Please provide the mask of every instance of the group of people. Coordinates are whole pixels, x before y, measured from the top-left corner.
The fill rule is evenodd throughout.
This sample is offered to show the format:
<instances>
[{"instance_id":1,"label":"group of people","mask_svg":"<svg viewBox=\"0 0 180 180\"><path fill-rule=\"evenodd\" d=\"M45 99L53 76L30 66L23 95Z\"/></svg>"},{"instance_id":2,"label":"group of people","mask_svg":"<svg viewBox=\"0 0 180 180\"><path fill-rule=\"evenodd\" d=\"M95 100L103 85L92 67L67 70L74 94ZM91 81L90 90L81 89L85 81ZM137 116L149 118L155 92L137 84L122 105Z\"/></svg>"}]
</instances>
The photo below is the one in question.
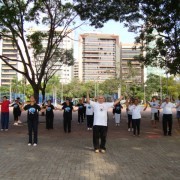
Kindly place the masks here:
<instances>
[{"instance_id":1,"label":"group of people","mask_svg":"<svg viewBox=\"0 0 180 180\"><path fill-rule=\"evenodd\" d=\"M46 105L40 107L36 102L34 96L30 96L30 101L25 105L21 103L18 98L12 105L5 95L1 104L1 131L8 131L9 121L9 106L13 106L14 121L14 125L17 125L19 121L19 116L21 115L21 111L27 111L27 115L28 131L29 137L28 146L37 146L38 140L38 121L39 119L38 112L46 112L46 129L53 129L54 110L63 110L63 120L64 132L70 133L71 131L72 112L78 111L78 124L83 123L84 121L84 112L86 112L87 122L87 130L93 130L93 141L94 149L96 153L100 152L105 153L106 151L106 139L108 127L108 109L113 107L113 113L116 125L116 126L120 126L121 114L121 110L123 107L121 104L122 96L114 102L105 102L104 96L99 96L96 101L92 101L89 97L89 93L87 93L86 102L83 102L83 100L79 100L79 102L75 107L68 97L65 102L61 104L59 108L53 106L50 100L48 100ZM158 111L162 108L163 110L162 122L163 124L163 132L165 136L167 135L172 136L172 108L177 108L177 115L179 126L180 124L180 97L176 104L170 102L170 99L167 97L163 103L158 102L154 96L151 102L147 102L145 106L140 105L138 98L133 98L127 99L125 105L127 113L128 119L128 131L132 131L134 136L140 136L141 111L146 111L148 104L151 108L151 116L152 126L155 127L156 123L159 119ZM32 137L34 132L34 138ZM86 111L83 110L86 108Z\"/></svg>"}]
</instances>

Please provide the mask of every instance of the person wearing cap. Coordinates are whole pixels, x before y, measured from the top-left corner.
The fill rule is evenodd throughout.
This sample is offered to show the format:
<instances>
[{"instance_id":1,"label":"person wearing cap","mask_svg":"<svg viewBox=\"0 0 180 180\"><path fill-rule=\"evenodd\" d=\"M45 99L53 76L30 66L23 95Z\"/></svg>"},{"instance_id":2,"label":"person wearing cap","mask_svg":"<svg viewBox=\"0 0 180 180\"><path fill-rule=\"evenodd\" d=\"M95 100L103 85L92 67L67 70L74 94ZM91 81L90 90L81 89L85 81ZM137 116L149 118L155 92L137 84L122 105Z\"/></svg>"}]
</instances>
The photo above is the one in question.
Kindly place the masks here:
<instances>
[{"instance_id":1,"label":"person wearing cap","mask_svg":"<svg viewBox=\"0 0 180 180\"><path fill-rule=\"evenodd\" d=\"M1 108L1 131L8 131L9 125L9 108L10 102L7 98L7 96L5 96L4 95L3 100L4 101L0 102Z\"/></svg>"},{"instance_id":2,"label":"person wearing cap","mask_svg":"<svg viewBox=\"0 0 180 180\"><path fill-rule=\"evenodd\" d=\"M176 107L175 104L171 103L169 97L166 97L165 100L166 101L162 103L160 107L160 109L163 109L163 116L162 120L163 130L164 136L168 136L167 135L171 136L172 134L172 125L173 121L172 116L172 108L175 108Z\"/></svg>"},{"instance_id":3,"label":"person wearing cap","mask_svg":"<svg viewBox=\"0 0 180 180\"><path fill-rule=\"evenodd\" d=\"M100 95L97 100L97 102L91 101L89 97L89 93L87 91L87 97L86 101L93 107L94 111L94 115L93 130L93 141L94 149L95 153L100 153L98 152L105 153L106 151L106 141L108 126L107 122L108 116L107 118L108 109L111 108L117 104L121 101L123 97L120 98L114 102L105 102L105 99L103 95ZM101 140L100 145L99 143L99 139Z\"/></svg>"}]
</instances>

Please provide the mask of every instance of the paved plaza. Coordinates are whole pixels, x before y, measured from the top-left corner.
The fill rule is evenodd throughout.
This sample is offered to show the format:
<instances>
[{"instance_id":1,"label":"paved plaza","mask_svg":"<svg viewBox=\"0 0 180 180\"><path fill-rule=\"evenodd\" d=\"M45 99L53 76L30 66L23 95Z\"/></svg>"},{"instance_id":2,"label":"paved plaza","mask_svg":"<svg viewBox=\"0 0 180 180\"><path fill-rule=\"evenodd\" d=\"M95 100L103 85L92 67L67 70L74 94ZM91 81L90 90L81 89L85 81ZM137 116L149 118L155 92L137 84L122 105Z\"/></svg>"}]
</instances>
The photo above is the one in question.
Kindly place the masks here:
<instances>
[{"instance_id":1,"label":"paved plaza","mask_svg":"<svg viewBox=\"0 0 180 180\"><path fill-rule=\"evenodd\" d=\"M109 125L107 143L107 151L105 154L99 153L94 153L92 143L92 131L86 131L86 123L79 125L77 123L77 112L73 113L72 129L71 133L63 133L62 112L56 110L55 115L54 130L45 130L45 117L40 115L39 136L39 142L37 147L27 146L28 140L26 117L26 112L23 112L21 118L24 124L17 126L13 126L12 112L11 115L10 127L8 132L0 132L0 180L72 180L155 180L180 180L180 129L177 124L174 113L173 133L172 136L162 136L161 119L157 129L153 129L150 124L150 110L147 111L142 113L141 130L141 137L133 137L131 132L127 132L127 119L125 109L122 113L122 121L120 127L116 127L112 117L112 113L109 111Z\"/></svg>"}]
</instances>

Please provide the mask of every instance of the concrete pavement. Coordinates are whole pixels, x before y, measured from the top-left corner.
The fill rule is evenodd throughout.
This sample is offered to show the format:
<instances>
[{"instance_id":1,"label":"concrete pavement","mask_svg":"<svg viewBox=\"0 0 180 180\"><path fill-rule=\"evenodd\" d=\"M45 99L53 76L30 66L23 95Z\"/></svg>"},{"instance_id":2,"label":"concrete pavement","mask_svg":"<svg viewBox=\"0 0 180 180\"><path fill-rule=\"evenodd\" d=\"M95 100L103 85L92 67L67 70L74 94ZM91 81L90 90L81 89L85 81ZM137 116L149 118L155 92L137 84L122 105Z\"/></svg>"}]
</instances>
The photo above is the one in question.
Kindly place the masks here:
<instances>
[{"instance_id":1,"label":"concrete pavement","mask_svg":"<svg viewBox=\"0 0 180 180\"><path fill-rule=\"evenodd\" d=\"M122 121L120 127L115 127L111 112L109 114L109 125L107 143L107 151L105 154L99 153L94 153L92 143L92 131L86 131L86 123L79 125L77 123L77 113L74 113L72 124L72 133L68 134L63 132L62 116L62 112L56 111L55 114L54 130L45 130L45 117L40 116L39 135L39 143L37 147L28 147L27 144L28 140L26 118L26 112L23 112L21 119L24 123L19 126L13 126L12 112L10 125L11 124L8 132L0 132L0 180L72 180L135 180L178 180L180 176L180 130L174 117L173 131L171 137L167 136L167 137L162 136L162 131L161 122L159 123L158 128L153 129L150 124L150 111L142 112L141 131L141 137L133 137L131 132L127 132L126 114L123 109L122 116Z\"/></svg>"}]
</instances>

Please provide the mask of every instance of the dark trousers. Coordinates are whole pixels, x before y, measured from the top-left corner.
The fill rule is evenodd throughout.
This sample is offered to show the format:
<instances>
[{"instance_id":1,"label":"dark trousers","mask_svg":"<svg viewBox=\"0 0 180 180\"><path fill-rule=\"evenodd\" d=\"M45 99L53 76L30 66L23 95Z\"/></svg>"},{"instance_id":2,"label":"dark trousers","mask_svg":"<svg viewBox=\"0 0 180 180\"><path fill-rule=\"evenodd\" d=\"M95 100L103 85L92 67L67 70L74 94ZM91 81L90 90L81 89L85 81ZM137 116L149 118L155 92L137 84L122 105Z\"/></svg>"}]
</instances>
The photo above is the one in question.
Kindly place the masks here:
<instances>
[{"instance_id":1,"label":"dark trousers","mask_svg":"<svg viewBox=\"0 0 180 180\"><path fill-rule=\"evenodd\" d=\"M33 137L32 133L34 133L34 144L35 142L37 145L38 140L38 118L36 119L28 119L28 125L29 139L29 143L32 143L32 135Z\"/></svg>"},{"instance_id":2,"label":"dark trousers","mask_svg":"<svg viewBox=\"0 0 180 180\"><path fill-rule=\"evenodd\" d=\"M4 129L8 129L9 125L9 112L1 112L1 128Z\"/></svg>"},{"instance_id":3,"label":"dark trousers","mask_svg":"<svg viewBox=\"0 0 180 180\"><path fill-rule=\"evenodd\" d=\"M66 131L71 132L71 118L67 117L64 117L64 122L63 120L64 126L64 132L68 132Z\"/></svg>"},{"instance_id":4,"label":"dark trousers","mask_svg":"<svg viewBox=\"0 0 180 180\"><path fill-rule=\"evenodd\" d=\"M136 135L136 130L137 128L137 133L139 136L140 132L140 119L132 119L133 123L133 134Z\"/></svg>"},{"instance_id":5,"label":"dark trousers","mask_svg":"<svg viewBox=\"0 0 180 180\"><path fill-rule=\"evenodd\" d=\"M100 149L98 148L103 149L105 150L106 148L105 149L106 141L108 127L106 126L99 126L95 125L94 127L93 125L93 141L94 149ZM99 139L101 140L100 145L99 144Z\"/></svg>"},{"instance_id":6,"label":"dark trousers","mask_svg":"<svg viewBox=\"0 0 180 180\"><path fill-rule=\"evenodd\" d=\"M17 122L18 120L19 115L18 117L19 114L17 113L13 113L14 117L14 121Z\"/></svg>"},{"instance_id":7,"label":"dark trousers","mask_svg":"<svg viewBox=\"0 0 180 180\"><path fill-rule=\"evenodd\" d=\"M172 122L173 124L172 118L172 114L163 114L163 117L162 122L164 135L167 135L167 127L168 129L168 135L171 135L172 127Z\"/></svg>"},{"instance_id":8,"label":"dark trousers","mask_svg":"<svg viewBox=\"0 0 180 180\"><path fill-rule=\"evenodd\" d=\"M128 128L132 128L130 127L134 128L133 127L132 115L128 114Z\"/></svg>"},{"instance_id":9,"label":"dark trousers","mask_svg":"<svg viewBox=\"0 0 180 180\"><path fill-rule=\"evenodd\" d=\"M87 126L88 128L92 128L93 124L93 115L87 115Z\"/></svg>"},{"instance_id":10,"label":"dark trousers","mask_svg":"<svg viewBox=\"0 0 180 180\"><path fill-rule=\"evenodd\" d=\"M53 129L53 125L54 117L53 116L49 117L47 115L46 120L46 129Z\"/></svg>"},{"instance_id":11,"label":"dark trousers","mask_svg":"<svg viewBox=\"0 0 180 180\"><path fill-rule=\"evenodd\" d=\"M78 112L78 123L84 122L83 121L83 112Z\"/></svg>"}]
</instances>

